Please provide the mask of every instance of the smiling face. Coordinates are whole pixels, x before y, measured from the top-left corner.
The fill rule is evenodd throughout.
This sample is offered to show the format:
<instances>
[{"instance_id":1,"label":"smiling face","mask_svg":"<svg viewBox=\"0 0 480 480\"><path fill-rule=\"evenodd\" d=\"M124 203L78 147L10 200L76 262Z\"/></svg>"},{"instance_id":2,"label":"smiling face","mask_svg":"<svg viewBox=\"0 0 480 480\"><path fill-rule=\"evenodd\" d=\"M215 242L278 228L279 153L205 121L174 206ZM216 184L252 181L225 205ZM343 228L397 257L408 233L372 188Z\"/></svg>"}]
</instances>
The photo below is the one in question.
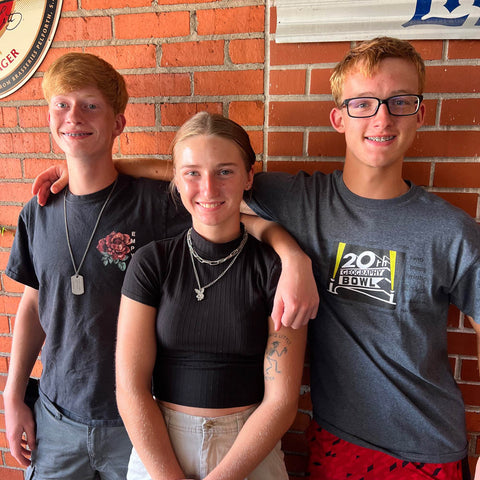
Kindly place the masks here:
<instances>
[{"instance_id":1,"label":"smiling face","mask_svg":"<svg viewBox=\"0 0 480 480\"><path fill-rule=\"evenodd\" d=\"M221 243L229 241L237 237L240 232L240 205L244 191L250 189L253 179L253 169L248 170L240 148L231 140L216 135L197 135L186 139L176 145L174 151L174 162L175 174L174 181L185 207L191 215L194 228L201 235L211 241Z\"/></svg>"},{"instance_id":2,"label":"smiling face","mask_svg":"<svg viewBox=\"0 0 480 480\"><path fill-rule=\"evenodd\" d=\"M125 125L125 118L123 114L114 114L113 108L109 105L100 91L94 87L87 87L68 93L54 95L49 101L49 124L52 135L57 144L65 153L68 159L92 160L111 159L112 148L114 139L122 132Z\"/></svg>"},{"instance_id":3,"label":"smiling face","mask_svg":"<svg viewBox=\"0 0 480 480\"><path fill-rule=\"evenodd\" d=\"M401 172L401 167L406 152L415 138L417 129L422 125L424 120L425 108L422 103L417 114L410 116L393 116L389 114L386 105L381 105L376 115L369 118L352 118L348 116L346 108L334 108L331 113L330 118L333 127L340 133L344 133L347 146L345 162L345 168L353 169L359 172L371 169L379 169L384 173L390 171ZM384 58L372 75L367 77L357 68L346 75L343 87L341 100L349 98L369 96L385 99L395 95L419 93L419 83L417 70L411 61L399 58Z\"/></svg>"}]
</instances>

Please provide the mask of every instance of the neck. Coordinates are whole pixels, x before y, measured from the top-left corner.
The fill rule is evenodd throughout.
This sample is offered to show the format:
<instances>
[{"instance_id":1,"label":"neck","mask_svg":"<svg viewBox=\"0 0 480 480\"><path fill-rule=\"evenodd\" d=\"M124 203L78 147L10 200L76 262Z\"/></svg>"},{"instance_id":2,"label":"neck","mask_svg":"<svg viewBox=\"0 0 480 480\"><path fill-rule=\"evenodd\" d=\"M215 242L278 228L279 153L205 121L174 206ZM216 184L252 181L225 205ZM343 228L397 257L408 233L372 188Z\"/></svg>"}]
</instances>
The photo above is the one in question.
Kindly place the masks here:
<instances>
[{"instance_id":1,"label":"neck","mask_svg":"<svg viewBox=\"0 0 480 480\"><path fill-rule=\"evenodd\" d=\"M219 244L223 243L227 243L236 239L240 236L241 230L240 221L235 228L224 229L226 228L221 226L217 227L217 226L212 227L203 225L197 225L193 220L193 227L196 232L202 237L210 242Z\"/></svg>"},{"instance_id":2,"label":"neck","mask_svg":"<svg viewBox=\"0 0 480 480\"><path fill-rule=\"evenodd\" d=\"M75 195L87 195L102 190L112 184L118 176L118 173L113 165L113 161L107 162L102 165L101 163L81 164L74 162L69 162L67 158L69 177L69 191Z\"/></svg>"},{"instance_id":3,"label":"neck","mask_svg":"<svg viewBox=\"0 0 480 480\"><path fill-rule=\"evenodd\" d=\"M345 184L350 191L359 196L372 199L390 199L398 197L404 194L410 189L401 176L401 169L395 168L385 169L372 167L361 169L350 168L346 162L343 174L343 179Z\"/></svg>"}]
</instances>

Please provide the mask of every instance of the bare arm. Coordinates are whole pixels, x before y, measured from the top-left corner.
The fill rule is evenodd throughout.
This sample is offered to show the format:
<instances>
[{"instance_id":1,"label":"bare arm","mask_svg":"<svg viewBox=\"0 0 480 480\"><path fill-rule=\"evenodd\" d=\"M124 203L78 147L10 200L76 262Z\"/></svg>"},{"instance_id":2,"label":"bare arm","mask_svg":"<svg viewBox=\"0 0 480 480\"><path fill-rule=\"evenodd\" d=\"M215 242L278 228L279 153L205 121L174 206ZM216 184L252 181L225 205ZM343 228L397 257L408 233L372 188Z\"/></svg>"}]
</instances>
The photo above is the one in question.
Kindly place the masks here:
<instances>
[{"instance_id":1,"label":"bare arm","mask_svg":"<svg viewBox=\"0 0 480 480\"><path fill-rule=\"evenodd\" d=\"M173 165L171 161L166 160L129 158L127 159L124 158L120 159L114 159L114 164L117 172L136 177L142 177L160 180L170 181L173 176ZM59 192L68 185L69 178L66 164L62 164L52 166L45 170L36 177L32 186L32 191L33 195L37 195L37 200L40 205L45 205L50 194L55 194Z\"/></svg>"},{"instance_id":2,"label":"bare arm","mask_svg":"<svg viewBox=\"0 0 480 480\"><path fill-rule=\"evenodd\" d=\"M318 291L312 269L311 259L307 256L288 232L278 224L264 220L257 216L242 214L242 221L250 233L258 239L272 246L282 260L282 273L278 284L271 315L277 331L282 325L294 328L299 328L307 324L309 320L316 317L319 301Z\"/></svg>"},{"instance_id":3,"label":"bare arm","mask_svg":"<svg viewBox=\"0 0 480 480\"><path fill-rule=\"evenodd\" d=\"M177 480L185 478L176 458L170 442L163 415L151 393L151 383L156 354L156 340L155 327L156 309L122 296L119 315L116 357L116 370L117 402L120 413L133 444L143 463L153 480Z\"/></svg>"},{"instance_id":4,"label":"bare arm","mask_svg":"<svg viewBox=\"0 0 480 480\"><path fill-rule=\"evenodd\" d=\"M477 347L477 358L478 362L479 376L480 374L480 324L476 323L474 319L471 317L466 315L472 326L476 333ZM477 473L480 475L480 472Z\"/></svg>"},{"instance_id":5,"label":"bare arm","mask_svg":"<svg viewBox=\"0 0 480 480\"><path fill-rule=\"evenodd\" d=\"M273 321L269 318L269 337L266 348L264 364L265 392L263 400L244 425L226 456L204 480L242 480L252 472L271 451L294 421L297 412L299 393L304 362L306 338L306 327L296 330L284 326L277 333L274 329Z\"/></svg>"},{"instance_id":6,"label":"bare arm","mask_svg":"<svg viewBox=\"0 0 480 480\"><path fill-rule=\"evenodd\" d=\"M477 460L475 472L475 475L474 480L480 480L480 456Z\"/></svg>"},{"instance_id":7,"label":"bare arm","mask_svg":"<svg viewBox=\"0 0 480 480\"><path fill-rule=\"evenodd\" d=\"M38 291L30 287L26 287L20 302L16 316L8 377L4 393L6 429L6 434L12 455L22 465L27 467L30 463L30 450L35 449L36 443L34 418L30 409L24 402L25 392L30 374L43 344L45 338L45 334L40 324L38 313Z\"/></svg>"}]
</instances>

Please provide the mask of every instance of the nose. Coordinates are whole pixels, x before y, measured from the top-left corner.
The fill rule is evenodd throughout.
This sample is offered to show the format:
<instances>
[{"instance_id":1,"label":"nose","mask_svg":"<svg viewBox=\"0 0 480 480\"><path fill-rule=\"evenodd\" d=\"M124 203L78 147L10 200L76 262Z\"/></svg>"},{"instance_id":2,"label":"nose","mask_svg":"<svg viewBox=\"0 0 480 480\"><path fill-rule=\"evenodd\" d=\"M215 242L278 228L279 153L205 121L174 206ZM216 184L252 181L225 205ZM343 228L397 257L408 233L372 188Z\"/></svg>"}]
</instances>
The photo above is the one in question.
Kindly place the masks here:
<instances>
[{"instance_id":1,"label":"nose","mask_svg":"<svg viewBox=\"0 0 480 480\"><path fill-rule=\"evenodd\" d=\"M207 198L212 198L216 195L218 190L217 179L216 175L213 173L208 173L202 176L202 191L203 195Z\"/></svg>"},{"instance_id":2,"label":"nose","mask_svg":"<svg viewBox=\"0 0 480 480\"><path fill-rule=\"evenodd\" d=\"M81 112L81 108L79 105L73 104L72 104L68 110L68 112L66 117L67 121L71 122L72 123L77 123L81 122L82 118Z\"/></svg>"},{"instance_id":3,"label":"nose","mask_svg":"<svg viewBox=\"0 0 480 480\"><path fill-rule=\"evenodd\" d=\"M379 107L379 108L375 116L373 117L376 124L380 124L384 125L386 124L390 124L392 120L392 117L389 112L386 104L382 103Z\"/></svg>"}]
</instances>

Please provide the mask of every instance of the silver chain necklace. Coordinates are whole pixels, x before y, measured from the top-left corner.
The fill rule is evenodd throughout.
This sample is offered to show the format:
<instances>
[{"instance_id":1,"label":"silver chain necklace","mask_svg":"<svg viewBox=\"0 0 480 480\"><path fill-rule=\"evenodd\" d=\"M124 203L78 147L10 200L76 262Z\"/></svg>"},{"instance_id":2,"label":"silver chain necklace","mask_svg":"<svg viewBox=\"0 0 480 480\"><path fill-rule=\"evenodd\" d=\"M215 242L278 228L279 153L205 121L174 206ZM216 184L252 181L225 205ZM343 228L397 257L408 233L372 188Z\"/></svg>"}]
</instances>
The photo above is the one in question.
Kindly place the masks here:
<instances>
[{"instance_id":1,"label":"silver chain necklace","mask_svg":"<svg viewBox=\"0 0 480 480\"><path fill-rule=\"evenodd\" d=\"M208 260L201 258L195 250L194 250L191 238L191 234L192 228L190 228L187 233L187 244L189 251L194 273L198 288L193 288L196 295L197 301L202 301L205 295L204 294L205 290L213 285L223 277L232 266L240 254L244 247L248 238L248 234L246 230L244 230L243 236L239 246L228 255L228 256L218 260ZM213 281L202 287L199 278L195 263L195 259L202 263L205 263L209 265L218 265L233 257L232 260L221 274L215 279Z\"/></svg>"},{"instance_id":2,"label":"silver chain necklace","mask_svg":"<svg viewBox=\"0 0 480 480\"><path fill-rule=\"evenodd\" d=\"M64 217L66 238L71 260L75 274L71 276L71 287L73 295L83 295L85 290L84 287L84 280L82 275L79 275L80 270L83 265L85 258L93 240L93 238L98 227L101 217L106 206L113 193L118 180L118 177L117 177L100 211L80 263L77 269L72 250L69 235L67 219L66 202L67 192L67 188L65 189L64 198Z\"/></svg>"}]
</instances>

